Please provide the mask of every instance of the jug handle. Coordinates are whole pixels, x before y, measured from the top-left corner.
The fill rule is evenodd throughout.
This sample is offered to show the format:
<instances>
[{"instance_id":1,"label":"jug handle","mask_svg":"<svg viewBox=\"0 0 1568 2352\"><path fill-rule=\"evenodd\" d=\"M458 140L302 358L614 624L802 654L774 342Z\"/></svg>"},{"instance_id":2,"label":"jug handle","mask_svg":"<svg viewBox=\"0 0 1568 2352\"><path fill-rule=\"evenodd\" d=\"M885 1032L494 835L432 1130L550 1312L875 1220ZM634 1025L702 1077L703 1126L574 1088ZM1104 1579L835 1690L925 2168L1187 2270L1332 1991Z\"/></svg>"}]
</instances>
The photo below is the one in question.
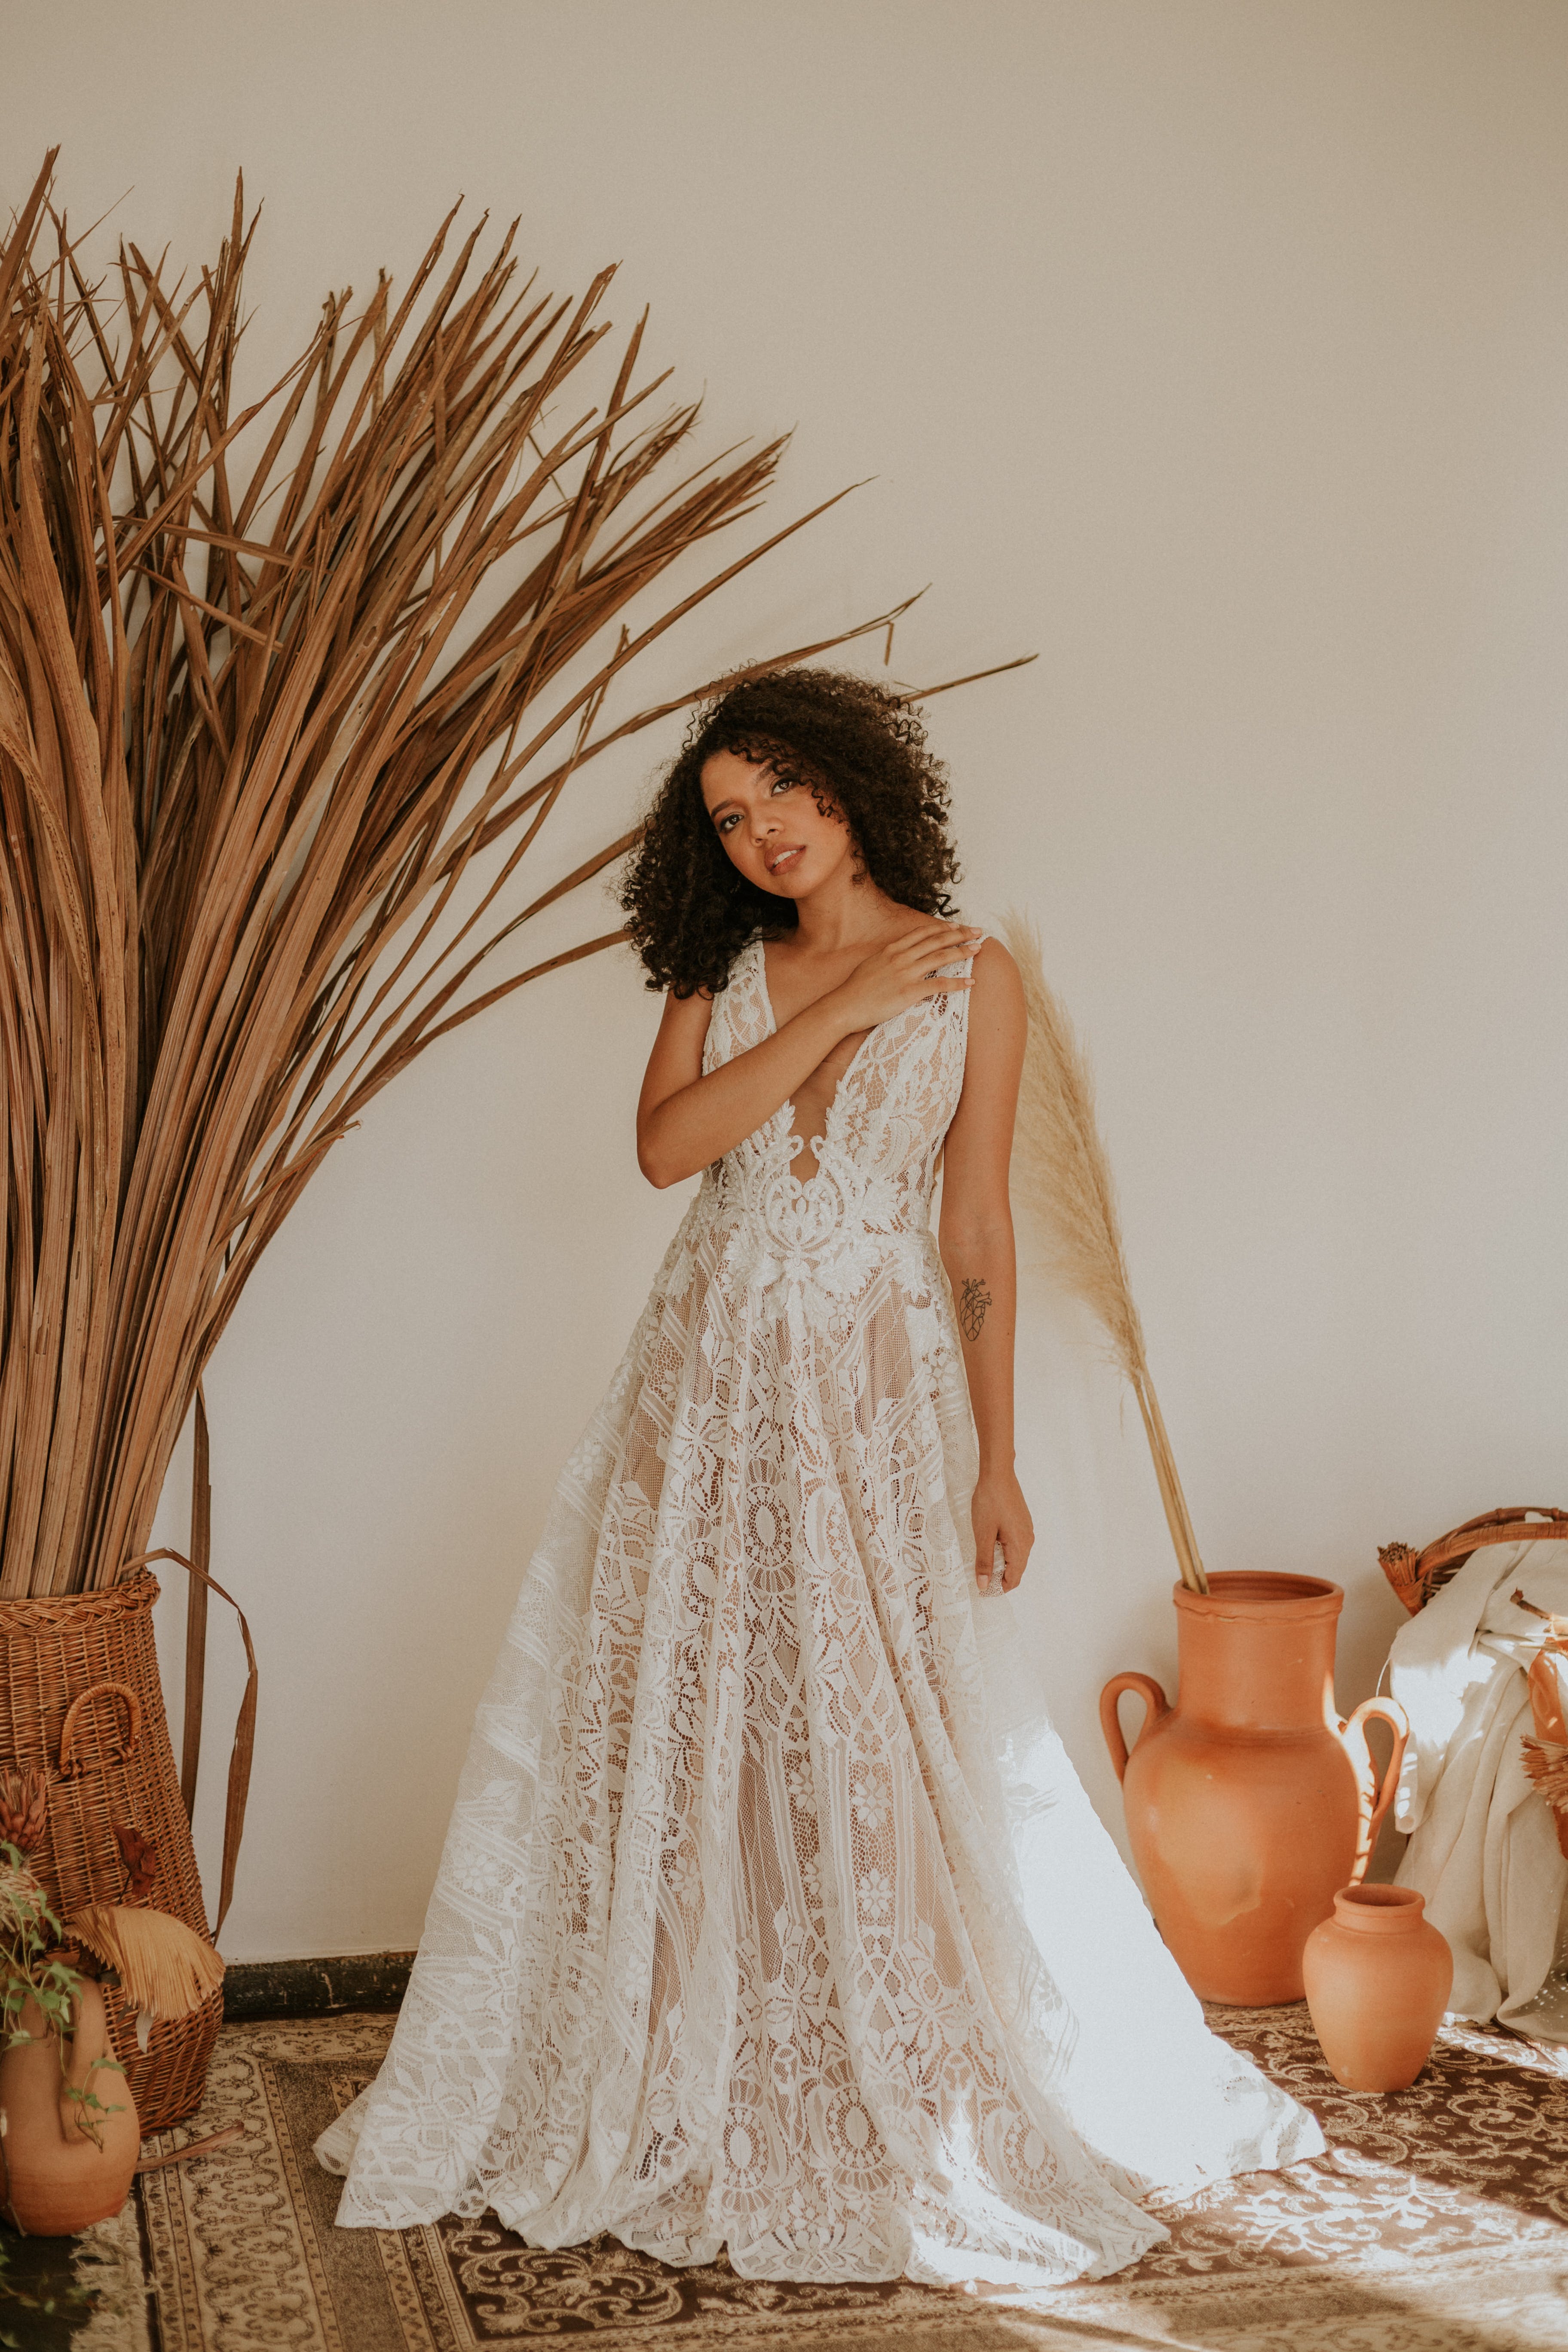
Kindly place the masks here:
<instances>
[{"instance_id":1,"label":"jug handle","mask_svg":"<svg viewBox=\"0 0 1568 2352\"><path fill-rule=\"evenodd\" d=\"M1118 1701L1124 1692L1132 1691L1144 1700L1147 1710L1144 1722L1133 1744L1134 1748L1157 1719L1171 1711L1162 1685L1150 1675L1133 1672L1118 1674L1104 1685L1100 1701L1100 1725L1119 1781L1123 1780L1129 1759L1129 1752L1119 1718Z\"/></svg>"},{"instance_id":2,"label":"jug handle","mask_svg":"<svg viewBox=\"0 0 1568 2352\"><path fill-rule=\"evenodd\" d=\"M1374 1717L1389 1724L1393 1736L1393 1748L1380 1782L1375 1784L1373 1806L1358 1844L1359 1848L1350 1884L1361 1884L1370 1862L1378 1833L1396 1790L1409 1728L1407 1716L1396 1701L1377 1696L1362 1703L1340 1729L1347 1738L1360 1730L1364 1739L1364 1724Z\"/></svg>"}]
</instances>

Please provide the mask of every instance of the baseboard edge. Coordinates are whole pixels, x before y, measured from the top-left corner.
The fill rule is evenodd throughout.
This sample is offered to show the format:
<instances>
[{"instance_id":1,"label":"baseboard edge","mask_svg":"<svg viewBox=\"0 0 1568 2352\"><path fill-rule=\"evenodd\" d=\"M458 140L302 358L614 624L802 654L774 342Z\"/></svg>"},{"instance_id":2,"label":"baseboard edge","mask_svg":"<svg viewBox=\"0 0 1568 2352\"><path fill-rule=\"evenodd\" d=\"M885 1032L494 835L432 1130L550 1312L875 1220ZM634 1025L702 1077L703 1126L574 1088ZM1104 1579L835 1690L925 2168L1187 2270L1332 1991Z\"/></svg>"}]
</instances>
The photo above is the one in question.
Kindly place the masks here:
<instances>
[{"instance_id":1,"label":"baseboard edge","mask_svg":"<svg viewBox=\"0 0 1568 2352\"><path fill-rule=\"evenodd\" d=\"M224 1979L224 2019L227 2022L316 2017L352 2011L391 2011L400 2007L415 1956L413 1950L284 1960L229 1963Z\"/></svg>"}]
</instances>

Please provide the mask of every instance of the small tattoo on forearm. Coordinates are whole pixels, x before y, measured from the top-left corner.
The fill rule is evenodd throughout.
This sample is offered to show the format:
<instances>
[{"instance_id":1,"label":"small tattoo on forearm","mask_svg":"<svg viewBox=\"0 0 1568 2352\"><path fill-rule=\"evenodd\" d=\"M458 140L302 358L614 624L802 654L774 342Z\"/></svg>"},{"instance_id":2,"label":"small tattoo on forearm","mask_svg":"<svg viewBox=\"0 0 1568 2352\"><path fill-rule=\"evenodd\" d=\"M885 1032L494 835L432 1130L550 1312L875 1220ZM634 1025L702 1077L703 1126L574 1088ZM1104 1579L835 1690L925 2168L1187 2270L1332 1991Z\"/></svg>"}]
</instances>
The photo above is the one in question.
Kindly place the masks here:
<instances>
[{"instance_id":1,"label":"small tattoo on forearm","mask_svg":"<svg viewBox=\"0 0 1568 2352\"><path fill-rule=\"evenodd\" d=\"M993 1302L991 1295L980 1277L968 1277L962 1285L958 1301L958 1316L963 1337L972 1343L979 1338L989 1307Z\"/></svg>"}]
</instances>

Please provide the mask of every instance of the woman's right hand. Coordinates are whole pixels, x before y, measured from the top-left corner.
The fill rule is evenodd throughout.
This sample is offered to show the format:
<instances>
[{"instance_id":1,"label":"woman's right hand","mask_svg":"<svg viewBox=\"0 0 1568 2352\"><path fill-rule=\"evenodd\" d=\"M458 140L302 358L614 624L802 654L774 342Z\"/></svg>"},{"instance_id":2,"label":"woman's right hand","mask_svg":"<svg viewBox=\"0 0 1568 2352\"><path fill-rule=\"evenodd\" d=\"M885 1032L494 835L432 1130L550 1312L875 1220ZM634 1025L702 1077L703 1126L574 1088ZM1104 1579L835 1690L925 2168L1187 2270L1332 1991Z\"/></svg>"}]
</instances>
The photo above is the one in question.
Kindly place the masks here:
<instances>
[{"instance_id":1,"label":"woman's right hand","mask_svg":"<svg viewBox=\"0 0 1568 2352\"><path fill-rule=\"evenodd\" d=\"M867 1030L894 1017L923 999L973 987L973 977L937 977L937 967L963 960L972 954L984 935L981 929L931 917L884 944L858 963L834 994L836 1008L843 1013L848 1033Z\"/></svg>"}]
</instances>

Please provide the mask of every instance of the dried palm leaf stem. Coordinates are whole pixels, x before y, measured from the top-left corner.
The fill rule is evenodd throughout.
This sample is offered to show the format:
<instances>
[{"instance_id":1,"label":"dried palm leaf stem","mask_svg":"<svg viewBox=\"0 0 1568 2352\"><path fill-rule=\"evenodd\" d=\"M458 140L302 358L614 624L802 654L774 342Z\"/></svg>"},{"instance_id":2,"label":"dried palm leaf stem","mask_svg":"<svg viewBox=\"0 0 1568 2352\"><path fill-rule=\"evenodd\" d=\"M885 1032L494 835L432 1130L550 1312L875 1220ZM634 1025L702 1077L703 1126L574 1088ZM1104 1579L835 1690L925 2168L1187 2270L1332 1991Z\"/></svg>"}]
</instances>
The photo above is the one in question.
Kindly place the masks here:
<instances>
[{"instance_id":1,"label":"dried palm leaf stem","mask_svg":"<svg viewBox=\"0 0 1568 2352\"><path fill-rule=\"evenodd\" d=\"M1130 1383L1140 1409L1182 1582L1194 1592L1207 1592L1207 1580L1149 1369L1142 1324L1131 1290L1112 1176L1096 1119L1091 1071L1065 1010L1045 979L1038 935L1026 919L1014 912L1002 924L1002 935L1020 971L1028 1017L1028 1038L1020 1088L1012 1187L1047 1274L1088 1307L1105 1332L1111 1360Z\"/></svg>"},{"instance_id":2,"label":"dried palm leaf stem","mask_svg":"<svg viewBox=\"0 0 1568 2352\"><path fill-rule=\"evenodd\" d=\"M579 300L556 300L518 272L513 227L485 261L482 221L449 256L450 215L397 300L384 273L358 313L337 293L296 361L259 399L240 400L243 268L257 228L239 187L217 260L184 286L127 240L100 282L48 204L53 153L0 247L0 1596L73 1593L110 1585L144 1551L173 1449L211 1354L259 1257L326 1154L382 1088L432 1043L518 988L619 940L615 929L477 987L479 971L526 925L626 851L630 833L505 911L551 814L605 751L706 694L714 678L607 724L606 700L652 645L836 501L823 502L650 605L665 576L753 514L773 483L784 441L688 464L697 405L654 413L662 375L639 383L640 320L596 394L582 390L605 336L606 269ZM756 674L889 628L904 605L752 665Z\"/></svg>"}]
</instances>

